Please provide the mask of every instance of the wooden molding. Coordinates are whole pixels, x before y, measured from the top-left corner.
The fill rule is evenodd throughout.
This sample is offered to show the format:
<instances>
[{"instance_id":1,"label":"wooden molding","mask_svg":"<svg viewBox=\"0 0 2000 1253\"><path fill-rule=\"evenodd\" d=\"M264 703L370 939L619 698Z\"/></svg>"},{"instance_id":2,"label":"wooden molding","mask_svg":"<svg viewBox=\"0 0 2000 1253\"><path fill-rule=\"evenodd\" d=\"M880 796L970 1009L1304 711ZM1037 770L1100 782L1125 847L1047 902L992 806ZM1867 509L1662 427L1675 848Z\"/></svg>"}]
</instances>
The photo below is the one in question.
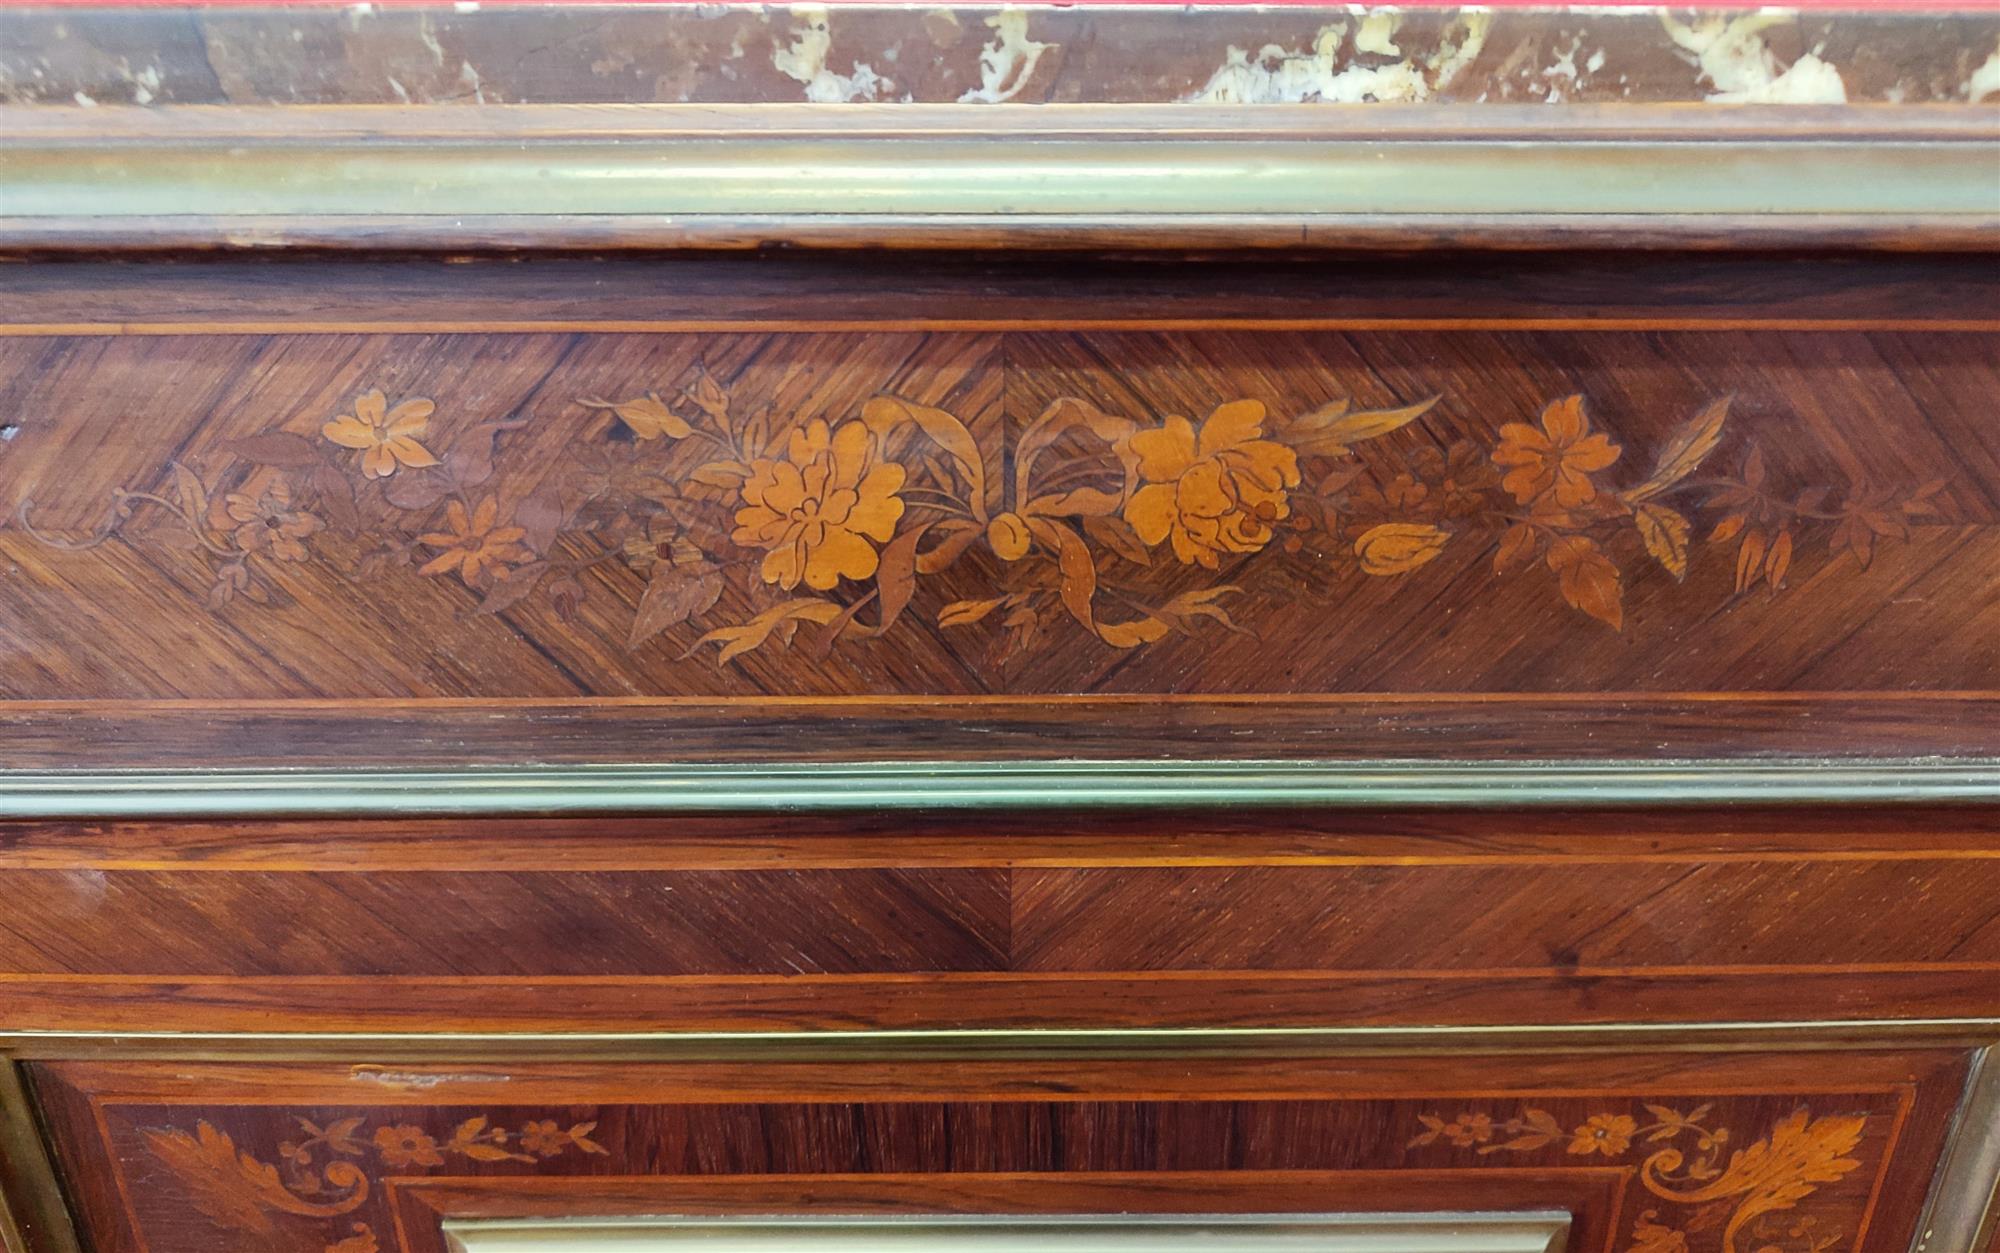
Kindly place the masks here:
<instances>
[{"instance_id":1,"label":"wooden molding","mask_svg":"<svg viewBox=\"0 0 2000 1253\"><path fill-rule=\"evenodd\" d=\"M1001 112L968 105L673 105L193 107L149 109L0 108L0 175L9 185L0 246L12 249L307 246L371 248L750 248L773 244L849 247L1367 247L1446 241L1491 246L1839 244L1890 247L1987 247L2000 235L2000 126L1959 107L1687 109L1673 106L1579 106L1551 114L1528 106L1254 106L1198 110L1168 105L1053 105Z\"/></svg>"}]
</instances>

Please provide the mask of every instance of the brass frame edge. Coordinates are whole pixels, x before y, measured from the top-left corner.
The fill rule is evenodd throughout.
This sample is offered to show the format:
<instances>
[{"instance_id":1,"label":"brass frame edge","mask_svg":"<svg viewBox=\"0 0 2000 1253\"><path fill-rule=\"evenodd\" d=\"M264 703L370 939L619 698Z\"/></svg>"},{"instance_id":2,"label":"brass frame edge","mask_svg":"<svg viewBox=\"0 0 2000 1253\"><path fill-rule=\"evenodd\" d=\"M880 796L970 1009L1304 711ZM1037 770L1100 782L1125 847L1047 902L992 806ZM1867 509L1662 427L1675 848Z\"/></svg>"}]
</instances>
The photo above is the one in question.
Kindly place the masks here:
<instances>
[{"instance_id":1,"label":"brass frame edge","mask_svg":"<svg viewBox=\"0 0 2000 1253\"><path fill-rule=\"evenodd\" d=\"M111 1059L254 1059L357 1062L608 1060L672 1062L997 1058L1328 1056L1540 1052L1555 1048L1577 1052L1656 1051L1723 1052L1727 1051L1873 1049L1888 1043L1933 1042L1942 1047L1982 1048L2000 1044L2000 1015L1969 1018L1724 1021L1687 1023L1521 1024L1454 1026L1086 1028L1060 1029L869 1029L845 1031L547 1032L270 1032L210 1033L0 1030L0 1057L18 1060Z\"/></svg>"},{"instance_id":2,"label":"brass frame edge","mask_svg":"<svg viewBox=\"0 0 2000 1253\"><path fill-rule=\"evenodd\" d=\"M81 1253L81 1246L62 1192L61 1186L18 1062L7 1058L0 1050L0 1245L9 1253Z\"/></svg>"},{"instance_id":3,"label":"brass frame edge","mask_svg":"<svg viewBox=\"0 0 2000 1253\"><path fill-rule=\"evenodd\" d=\"M1911 1253L1973 1253L1986 1248L2000 1229L2000 1043L1980 1049L1969 1068L1964 1092L1911 1247Z\"/></svg>"},{"instance_id":4,"label":"brass frame edge","mask_svg":"<svg viewBox=\"0 0 2000 1253\"><path fill-rule=\"evenodd\" d=\"M1311 1234L1314 1248L1331 1253L1367 1253L1391 1244L1402 1253L1565 1253L1574 1216L1563 1210L1445 1210L1438 1211L1250 1214L1177 1213L786 1215L671 1217L447 1218L442 1229L450 1253L606 1253L613 1249L645 1253L747 1231L759 1233L758 1248L866 1250L888 1253L1008 1253L1030 1246L1037 1233L1061 1233L1063 1248L1090 1247L1109 1253L1135 1249L1267 1253L1300 1248L1296 1237ZM1137 1246L1115 1238L1141 1232L1147 1237Z\"/></svg>"},{"instance_id":5,"label":"brass frame edge","mask_svg":"<svg viewBox=\"0 0 2000 1253\"><path fill-rule=\"evenodd\" d=\"M1426 235L1506 247L1695 243L1722 248L1823 243L1862 247L2000 247L2000 135L1977 110L1946 107L1887 110L1743 106L1725 111L1637 105L1547 110L1475 105L1389 106L1272 105L1216 109L1131 104L1049 105L998 111L979 105L486 105L471 119L461 106L199 106L152 109L0 108L0 173L10 186L0 249L219 247L750 248L772 243L834 247L1390 247Z\"/></svg>"},{"instance_id":6,"label":"brass frame edge","mask_svg":"<svg viewBox=\"0 0 2000 1253\"><path fill-rule=\"evenodd\" d=\"M1869 759L1522 761L1248 761L1126 760L689 764L486 767L434 770L194 770L0 771L0 819L219 817L295 815L491 816L558 813L821 812L900 810L1138 809L1177 806L1471 807L1626 806L1748 804L2000 803L2000 759L1972 759Z\"/></svg>"},{"instance_id":7,"label":"brass frame edge","mask_svg":"<svg viewBox=\"0 0 2000 1253\"><path fill-rule=\"evenodd\" d=\"M233 219L209 216L0 218L0 257L78 252L119 255L191 250L266 252L291 249L498 254L545 252L639 253L664 250L740 252L771 248L1049 251L1400 251L1437 245L1526 252L1584 248L1758 250L1817 247L1847 250L1985 252L2000 250L2000 215L1880 216L1807 212L1762 214L1373 214L1124 214L1114 215L870 214L500 215L292 216Z\"/></svg>"}]
</instances>

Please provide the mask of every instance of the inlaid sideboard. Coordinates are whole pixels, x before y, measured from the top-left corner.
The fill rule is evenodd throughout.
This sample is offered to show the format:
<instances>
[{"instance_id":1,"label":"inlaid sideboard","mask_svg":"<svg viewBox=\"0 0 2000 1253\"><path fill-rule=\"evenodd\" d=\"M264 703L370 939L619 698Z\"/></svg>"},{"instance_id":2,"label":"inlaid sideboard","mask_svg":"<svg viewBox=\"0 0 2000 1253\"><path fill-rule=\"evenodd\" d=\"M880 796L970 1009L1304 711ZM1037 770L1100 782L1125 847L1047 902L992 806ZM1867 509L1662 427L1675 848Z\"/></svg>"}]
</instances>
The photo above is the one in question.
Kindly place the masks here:
<instances>
[{"instance_id":1,"label":"inlaid sideboard","mask_svg":"<svg viewBox=\"0 0 2000 1253\"><path fill-rule=\"evenodd\" d=\"M452 1253L709 1248L1577 1253L2000 1253L2000 48L2000 13L1608 9L456 7L0 9L0 1231L9 1253Z\"/></svg>"}]
</instances>

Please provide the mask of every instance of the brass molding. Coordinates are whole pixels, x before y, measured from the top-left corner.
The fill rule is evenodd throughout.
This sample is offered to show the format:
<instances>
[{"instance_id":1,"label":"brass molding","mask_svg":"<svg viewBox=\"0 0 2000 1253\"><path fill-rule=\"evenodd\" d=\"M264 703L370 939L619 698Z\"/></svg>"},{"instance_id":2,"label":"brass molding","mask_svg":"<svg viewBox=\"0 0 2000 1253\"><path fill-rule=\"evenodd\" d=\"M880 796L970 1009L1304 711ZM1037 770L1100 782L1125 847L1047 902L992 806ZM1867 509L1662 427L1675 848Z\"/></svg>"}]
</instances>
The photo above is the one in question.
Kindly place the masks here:
<instances>
[{"instance_id":1,"label":"brass molding","mask_svg":"<svg viewBox=\"0 0 2000 1253\"><path fill-rule=\"evenodd\" d=\"M443 1230L451 1253L671 1253L691 1245L717 1253L768 1253L777 1249L813 1253L1196 1253L1536 1253L1564 1253L1571 1219L1568 1213L1531 1211L1340 1214L1143 1214L1022 1216L936 1216L446 1220Z\"/></svg>"},{"instance_id":2,"label":"brass molding","mask_svg":"<svg viewBox=\"0 0 2000 1253\"><path fill-rule=\"evenodd\" d=\"M1519 247L1624 244L1931 246L1985 247L2000 242L2000 128L1971 108L1580 106L1327 106L1044 105L1003 111L972 105L630 105L0 108L0 247L747 248L769 244L922 247L1229 247L1409 246L1414 237Z\"/></svg>"},{"instance_id":3,"label":"brass molding","mask_svg":"<svg viewBox=\"0 0 2000 1253\"><path fill-rule=\"evenodd\" d=\"M2000 1043L2000 1017L1976 1018L1541 1025L1237 1028L942 1029L742 1032L633 1032L359 1033L293 1032L237 1033L0 1031L0 1056L24 1060L123 1059L336 1061L353 1064L500 1061L814 1061L996 1059L1169 1056L1174 1057L1336 1056L1494 1053L1661 1051L1716 1052L1734 1051L1876 1049L1888 1042L1976 1048Z\"/></svg>"},{"instance_id":4,"label":"brass molding","mask_svg":"<svg viewBox=\"0 0 2000 1253\"><path fill-rule=\"evenodd\" d=\"M0 1057L0 1246L8 1253L80 1253L81 1249L18 1064Z\"/></svg>"},{"instance_id":5,"label":"brass molding","mask_svg":"<svg viewBox=\"0 0 2000 1253\"><path fill-rule=\"evenodd\" d=\"M1975 1055L1967 1077L1966 1088L1912 1246L1912 1253L1975 1253L1986 1248L2000 1230L2000 1044L1984 1048Z\"/></svg>"},{"instance_id":6,"label":"brass molding","mask_svg":"<svg viewBox=\"0 0 2000 1253\"><path fill-rule=\"evenodd\" d=\"M0 772L0 818L183 818L294 815L511 815L560 813L823 812L928 809L989 810L1066 808L1138 809L1174 806L1495 807L1887 803L1988 803L2000 801L2000 761L1977 759L1941 761L1796 759L1747 761L1150 761L1047 761L712 764L327 771L239 770Z\"/></svg>"}]
</instances>

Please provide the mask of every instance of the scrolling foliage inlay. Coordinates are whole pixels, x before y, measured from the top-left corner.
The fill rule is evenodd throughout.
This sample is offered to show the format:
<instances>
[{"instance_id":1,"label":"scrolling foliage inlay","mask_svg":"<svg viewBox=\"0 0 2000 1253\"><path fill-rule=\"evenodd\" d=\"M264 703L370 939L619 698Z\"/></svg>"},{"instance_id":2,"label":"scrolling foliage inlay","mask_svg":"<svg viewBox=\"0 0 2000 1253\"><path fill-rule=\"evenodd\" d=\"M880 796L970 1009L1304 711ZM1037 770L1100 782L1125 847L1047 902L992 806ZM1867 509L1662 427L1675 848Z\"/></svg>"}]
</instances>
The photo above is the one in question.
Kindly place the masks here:
<instances>
[{"instance_id":1,"label":"scrolling foliage inlay","mask_svg":"<svg viewBox=\"0 0 2000 1253\"><path fill-rule=\"evenodd\" d=\"M110 516L93 535L38 531L29 499L17 511L19 526L45 544L77 552L106 543L143 509L172 514L210 564L209 608L285 601L284 566L331 560L322 541L339 534L350 580L455 579L477 596L476 614L496 615L541 595L565 621L593 591L592 569L623 562L646 580L623 641L633 649L683 625L682 658L708 650L719 665L765 647L793 645L808 624L814 650L891 633L921 584L982 548L1002 575L987 593L950 600L935 611L940 628L1005 632L1004 658L1026 653L1063 621L1112 649L1132 649L1181 631L1255 632L1233 612L1244 560L1270 549L1313 557L1326 578L1410 578L1450 549L1478 545L1497 577L1538 577L1571 609L1621 631L1631 564L1650 561L1681 581L1706 548L1733 560L1735 594L1784 589L1802 545L1867 566L1881 541L1906 538L1945 484L1784 484L1774 480L1755 442L1724 454L1731 398L1719 396L1685 419L1654 449L1644 474L1619 474L1637 459L1593 418L1582 394L1552 398L1532 420L1501 421L1492 437L1381 454L1370 443L1421 420L1442 397L1372 411L1345 402L1280 414L1255 397L1224 398L1204 416L1113 412L1073 395L1053 400L996 457L954 413L885 393L831 418L742 410L726 386L697 365L682 386L615 399L585 393L573 403L604 420L579 431L562 463L536 479L501 473L511 437L535 417L450 414L450 402L367 389L309 433L277 428L229 443L236 462L211 477L175 461L162 487L114 492Z\"/></svg>"},{"instance_id":2,"label":"scrolling foliage inlay","mask_svg":"<svg viewBox=\"0 0 2000 1253\"><path fill-rule=\"evenodd\" d=\"M566 1128L553 1120L529 1120L512 1133L480 1115L461 1121L447 1138L439 1139L413 1123L384 1123L366 1133L364 1116L349 1116L320 1125L302 1116L293 1119L302 1134L278 1146L284 1170L238 1148L231 1136L202 1119L193 1133L174 1128L146 1128L140 1133L150 1152L182 1180L195 1207L225 1229L274 1239L279 1234L274 1213L326 1220L354 1213L370 1199L373 1169L408 1173L459 1162L543 1162L572 1152L602 1156L608 1151L590 1137L596 1121L576 1122ZM325 1253L376 1253L379 1244L369 1223L350 1223L347 1235L325 1243ZM321 1153L328 1159L322 1167L315 1159Z\"/></svg>"},{"instance_id":3,"label":"scrolling foliage inlay","mask_svg":"<svg viewBox=\"0 0 2000 1253\"><path fill-rule=\"evenodd\" d=\"M1623 1253L1823 1253L1845 1245L1861 1210L1855 1188L1827 1192L1863 1168L1870 1115L1849 1110L1818 1114L1803 1104L1780 1116L1748 1111L1738 1099L1602 1098L1574 1102L1564 1117L1541 1105L1469 1105L1449 1119L1418 1106L1387 1116L1416 1125L1399 1165L1422 1174L1506 1164L1550 1168L1629 1164L1643 1190L1618 1203ZM557 1112L410 1108L356 1113L287 1114L268 1131L225 1131L210 1121L136 1127L138 1147L170 1172L173 1197L223 1230L257 1240L257 1247L317 1253L368 1253L395 1243L385 1224L388 1185L407 1179L515 1176L523 1172L566 1175L678 1173L672 1155L655 1137L666 1134L633 1111L577 1105ZM1315 1168L1382 1168L1381 1147L1372 1136L1354 1144L1313 1132L1284 1152ZM761 1160L750 1150L755 1170L791 1171L790 1160ZM917 1166L901 1159L875 1168L894 1171ZM923 1170L960 1169L926 1157ZM758 1120L727 1121L730 1126L753 1128ZM611 1134L596 1139L601 1117Z\"/></svg>"},{"instance_id":4,"label":"scrolling foliage inlay","mask_svg":"<svg viewBox=\"0 0 2000 1253\"><path fill-rule=\"evenodd\" d=\"M1634 1154L1635 1146L1658 1145L1639 1162L1639 1179L1654 1197L1677 1206L1702 1207L1663 1223L1659 1209L1644 1210L1634 1227L1630 1253L1686 1253L1711 1246L1725 1253L1823 1253L1843 1240L1840 1231L1824 1230L1812 1215L1781 1223L1773 1215L1793 1208L1824 1185L1838 1182L1862 1164L1853 1155L1866 1127L1865 1115L1814 1116L1803 1106L1779 1121L1764 1138L1736 1149L1729 1128L1705 1125L1715 1106L1702 1103L1685 1112L1665 1105L1640 1103L1643 1115L1603 1111L1568 1129L1549 1111L1531 1106L1504 1120L1482 1111L1464 1112L1449 1121L1433 1113L1417 1116L1423 1130L1409 1142L1411 1148L1425 1148L1440 1143L1479 1155L1535 1153L1561 1146L1566 1156L1620 1158ZM1720 1223L1717 1241L1704 1241L1704 1234Z\"/></svg>"}]
</instances>

